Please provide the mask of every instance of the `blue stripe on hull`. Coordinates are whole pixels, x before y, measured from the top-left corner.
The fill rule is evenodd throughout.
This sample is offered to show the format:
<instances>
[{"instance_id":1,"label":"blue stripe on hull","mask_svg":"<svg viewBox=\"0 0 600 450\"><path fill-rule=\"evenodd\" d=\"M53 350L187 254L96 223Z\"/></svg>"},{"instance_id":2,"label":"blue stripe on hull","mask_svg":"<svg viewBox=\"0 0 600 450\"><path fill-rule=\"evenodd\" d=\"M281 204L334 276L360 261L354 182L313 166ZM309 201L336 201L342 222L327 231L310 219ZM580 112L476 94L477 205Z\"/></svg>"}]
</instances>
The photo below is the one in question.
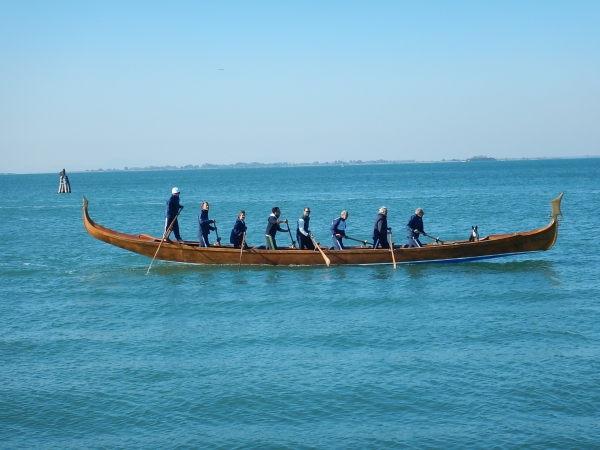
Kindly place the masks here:
<instances>
[{"instance_id":1,"label":"blue stripe on hull","mask_svg":"<svg viewBox=\"0 0 600 450\"><path fill-rule=\"evenodd\" d=\"M502 254L496 255L492 255L473 257L460 258L442 259L435 260L415 261L411 261L401 262L397 261L397 264L402 264L406 265L413 264L425 264L442 263L444 264L466 262L489 259L505 257L509 256L522 255L530 253L534 253L538 251L533 251L529 252L519 252ZM389 263L363 264L365 265L390 265L393 263L391 261Z\"/></svg>"},{"instance_id":2,"label":"blue stripe on hull","mask_svg":"<svg viewBox=\"0 0 600 450\"><path fill-rule=\"evenodd\" d=\"M498 255L493 255L477 257L459 258L440 260L436 260L417 262L412 264L433 263L456 263L474 261L489 259L493 259L498 258L510 256L521 255L529 253L536 253L534 252L518 252L516 253L510 253ZM410 262L406 264L411 264Z\"/></svg>"}]
</instances>

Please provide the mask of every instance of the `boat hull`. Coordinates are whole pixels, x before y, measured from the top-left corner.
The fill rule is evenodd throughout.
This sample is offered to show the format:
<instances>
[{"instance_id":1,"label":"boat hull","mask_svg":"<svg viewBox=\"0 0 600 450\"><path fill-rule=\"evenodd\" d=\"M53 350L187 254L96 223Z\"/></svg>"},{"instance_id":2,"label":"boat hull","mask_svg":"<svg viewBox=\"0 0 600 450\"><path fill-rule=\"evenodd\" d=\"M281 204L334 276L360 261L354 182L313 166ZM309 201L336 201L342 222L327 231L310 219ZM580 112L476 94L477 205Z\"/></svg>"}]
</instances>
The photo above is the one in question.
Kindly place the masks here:
<instances>
[{"instance_id":1,"label":"boat hull","mask_svg":"<svg viewBox=\"0 0 600 450\"><path fill-rule=\"evenodd\" d=\"M459 262L548 250L555 244L558 233L558 221L555 214L550 224L545 227L536 230L503 235L489 236L476 242L460 241L426 245L421 248L394 248L394 256L397 264L409 264L433 262ZM84 226L90 235L99 240L132 252L161 260L194 264L221 265L240 265L240 250L227 246L199 247L197 242L187 242L179 244L166 241L161 244L161 239L146 235L133 235L120 233L97 224L90 217L88 211L88 202L84 197L83 214ZM291 249L269 250L251 248L242 252L241 265L325 265L324 259L318 251ZM369 265L392 264L391 250L351 247L341 251L322 248L332 265Z\"/></svg>"}]
</instances>

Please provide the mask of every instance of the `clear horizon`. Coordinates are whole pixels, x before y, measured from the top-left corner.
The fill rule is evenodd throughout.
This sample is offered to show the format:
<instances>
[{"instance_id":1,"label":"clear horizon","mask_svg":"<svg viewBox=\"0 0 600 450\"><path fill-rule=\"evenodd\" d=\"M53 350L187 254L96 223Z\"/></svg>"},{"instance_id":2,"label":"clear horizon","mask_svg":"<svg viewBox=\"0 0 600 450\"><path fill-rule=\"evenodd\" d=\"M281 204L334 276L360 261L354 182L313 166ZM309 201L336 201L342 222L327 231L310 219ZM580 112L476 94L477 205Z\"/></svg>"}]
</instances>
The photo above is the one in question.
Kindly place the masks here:
<instances>
[{"instance_id":1,"label":"clear horizon","mask_svg":"<svg viewBox=\"0 0 600 450\"><path fill-rule=\"evenodd\" d=\"M600 156L600 3L588 1L571 4L555 1L483 3L336 2L320 3L235 2L166 4L141 2L89 4L74 2L6 2L0 3L0 173L32 173L75 172L104 168L216 164L296 162L347 160L402 160L437 161L485 155L496 158L549 158Z\"/></svg>"},{"instance_id":2,"label":"clear horizon","mask_svg":"<svg viewBox=\"0 0 600 450\"><path fill-rule=\"evenodd\" d=\"M92 172L96 173L122 171L122 172L165 171L192 170L208 170L231 169L237 170L246 169L254 169L258 167L226 167L238 164L254 164L257 162L240 162L231 164L215 165L220 167L202 167L202 165L193 165L194 167L188 167L192 164L177 166L172 165L158 166L145 166L143 167L135 166L119 168L114 167L100 168L91 168L80 170L66 170L67 174ZM266 164L263 168L280 168L303 167L330 167L340 162L346 164L360 166L364 165L417 164L452 163L466 162L468 158L462 160L454 158L449 159L422 161L394 161L386 160L380 163L375 160L362 161L359 165L349 161L323 161L316 165L315 162L296 162L288 163L284 162L264 163L258 164ZM600 158L600 156L584 155L583 156L551 157L521 158L494 158L500 162L536 161L553 160L586 159L595 159ZM58 173L53 171L51 172L0 172L0 175L44 175ZM276 164L290 164L280 167ZM205 164L214 165L211 162Z\"/></svg>"}]
</instances>

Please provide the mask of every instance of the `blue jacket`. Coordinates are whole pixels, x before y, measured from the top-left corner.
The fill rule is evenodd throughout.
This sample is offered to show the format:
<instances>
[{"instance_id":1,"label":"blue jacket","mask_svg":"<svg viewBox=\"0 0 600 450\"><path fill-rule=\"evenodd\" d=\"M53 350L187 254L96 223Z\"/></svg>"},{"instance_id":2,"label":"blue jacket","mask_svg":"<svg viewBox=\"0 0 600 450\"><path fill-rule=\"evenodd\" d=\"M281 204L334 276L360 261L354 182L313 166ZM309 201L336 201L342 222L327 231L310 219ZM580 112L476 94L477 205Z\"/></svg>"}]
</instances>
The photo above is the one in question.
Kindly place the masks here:
<instances>
[{"instance_id":1,"label":"blue jacket","mask_svg":"<svg viewBox=\"0 0 600 450\"><path fill-rule=\"evenodd\" d=\"M215 228L209 225L214 222L214 220L208 220L208 211L203 209L198 217L198 236L203 235L208 235L210 232L215 230Z\"/></svg>"},{"instance_id":2,"label":"blue jacket","mask_svg":"<svg viewBox=\"0 0 600 450\"><path fill-rule=\"evenodd\" d=\"M339 234L342 236L346 236L345 231L346 227L345 220L340 217L339 217L333 221L330 229L333 236L337 234Z\"/></svg>"},{"instance_id":3,"label":"blue jacket","mask_svg":"<svg viewBox=\"0 0 600 450\"><path fill-rule=\"evenodd\" d=\"M172 195L168 201L166 203L165 217L168 219L173 219L177 214L178 213L181 206L179 202L179 196L175 195Z\"/></svg>"},{"instance_id":4,"label":"blue jacket","mask_svg":"<svg viewBox=\"0 0 600 450\"><path fill-rule=\"evenodd\" d=\"M412 238L414 237L418 239L421 233L424 233L423 222L422 218L415 214L413 214L410 218L406 226L407 232L407 238ZM415 229L419 231L419 234L414 233Z\"/></svg>"},{"instance_id":5,"label":"blue jacket","mask_svg":"<svg viewBox=\"0 0 600 450\"><path fill-rule=\"evenodd\" d=\"M387 216L381 213L379 213L377 217L374 225L373 236L373 240L379 240L382 242L387 242L387 234L388 230L387 221Z\"/></svg>"},{"instance_id":6,"label":"blue jacket","mask_svg":"<svg viewBox=\"0 0 600 450\"><path fill-rule=\"evenodd\" d=\"M237 219L231 232L230 237L230 243L234 245L241 245L244 232L246 232L247 228L244 221Z\"/></svg>"}]
</instances>

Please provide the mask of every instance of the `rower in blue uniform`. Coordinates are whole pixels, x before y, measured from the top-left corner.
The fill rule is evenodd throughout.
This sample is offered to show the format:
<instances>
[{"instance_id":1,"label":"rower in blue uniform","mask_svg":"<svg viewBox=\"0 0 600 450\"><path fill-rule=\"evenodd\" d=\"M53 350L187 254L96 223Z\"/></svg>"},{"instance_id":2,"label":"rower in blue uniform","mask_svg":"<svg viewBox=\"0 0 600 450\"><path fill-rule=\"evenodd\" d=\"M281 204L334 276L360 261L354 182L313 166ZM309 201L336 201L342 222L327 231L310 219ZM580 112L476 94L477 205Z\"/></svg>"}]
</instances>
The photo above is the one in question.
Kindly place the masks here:
<instances>
[{"instance_id":1,"label":"rower in blue uniform","mask_svg":"<svg viewBox=\"0 0 600 450\"><path fill-rule=\"evenodd\" d=\"M346 220L348 217L348 212L345 210L343 210L338 218L333 221L330 229L331 229L333 245L334 250L343 250L344 246L342 240L346 235L345 231L346 229Z\"/></svg>"},{"instance_id":2,"label":"rower in blue uniform","mask_svg":"<svg viewBox=\"0 0 600 450\"><path fill-rule=\"evenodd\" d=\"M178 243L184 243L180 235L178 221L177 217L179 213L184 207L183 205L180 205L180 190L175 186L172 190L172 194L170 198L166 203L165 220L165 225L164 238L168 240L170 235L170 231L166 236L167 229L171 226L171 230L175 235L175 237Z\"/></svg>"},{"instance_id":3,"label":"rower in blue uniform","mask_svg":"<svg viewBox=\"0 0 600 450\"><path fill-rule=\"evenodd\" d=\"M210 232L216 229L210 225L215 223L215 221L208 218L209 206L208 202L204 201L201 205L201 212L198 218L198 238L200 247L209 247L210 243L209 242L208 236Z\"/></svg>"},{"instance_id":4,"label":"rower in blue uniform","mask_svg":"<svg viewBox=\"0 0 600 450\"><path fill-rule=\"evenodd\" d=\"M244 241L244 249L248 248L248 247L244 239L244 234L247 230L247 227L245 223L245 212L246 211L242 210L238 213L238 217L231 232L230 237L230 242L236 249L240 249L243 241Z\"/></svg>"},{"instance_id":5,"label":"rower in blue uniform","mask_svg":"<svg viewBox=\"0 0 600 450\"><path fill-rule=\"evenodd\" d=\"M387 237L387 233L392 230L387 226L387 208L383 205L379 210L374 226L373 235L373 249L376 249L380 247L384 249L389 249L389 243Z\"/></svg>"},{"instance_id":6,"label":"rower in blue uniform","mask_svg":"<svg viewBox=\"0 0 600 450\"><path fill-rule=\"evenodd\" d=\"M408 245L410 247L422 247L422 244L419 239L419 235L424 233L424 227L422 218L424 214L423 208L417 208L414 215L411 216L406 226L407 231Z\"/></svg>"}]
</instances>

